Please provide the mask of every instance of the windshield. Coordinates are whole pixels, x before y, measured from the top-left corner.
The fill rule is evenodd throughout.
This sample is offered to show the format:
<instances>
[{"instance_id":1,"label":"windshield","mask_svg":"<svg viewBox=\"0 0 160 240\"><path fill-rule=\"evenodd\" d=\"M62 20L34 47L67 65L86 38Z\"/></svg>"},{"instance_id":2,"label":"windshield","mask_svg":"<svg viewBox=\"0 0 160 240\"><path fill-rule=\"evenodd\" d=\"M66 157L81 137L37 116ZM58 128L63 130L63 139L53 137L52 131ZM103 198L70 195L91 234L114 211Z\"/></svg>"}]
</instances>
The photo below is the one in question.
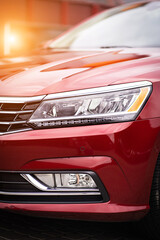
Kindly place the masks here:
<instances>
[{"instance_id":1,"label":"windshield","mask_svg":"<svg viewBox=\"0 0 160 240\"><path fill-rule=\"evenodd\" d=\"M75 28L58 39L52 42L49 47L53 48L74 49L72 50L81 49L92 49L114 47L160 47L160 2L156 2L131 4L106 11L100 14Z\"/></svg>"}]
</instances>

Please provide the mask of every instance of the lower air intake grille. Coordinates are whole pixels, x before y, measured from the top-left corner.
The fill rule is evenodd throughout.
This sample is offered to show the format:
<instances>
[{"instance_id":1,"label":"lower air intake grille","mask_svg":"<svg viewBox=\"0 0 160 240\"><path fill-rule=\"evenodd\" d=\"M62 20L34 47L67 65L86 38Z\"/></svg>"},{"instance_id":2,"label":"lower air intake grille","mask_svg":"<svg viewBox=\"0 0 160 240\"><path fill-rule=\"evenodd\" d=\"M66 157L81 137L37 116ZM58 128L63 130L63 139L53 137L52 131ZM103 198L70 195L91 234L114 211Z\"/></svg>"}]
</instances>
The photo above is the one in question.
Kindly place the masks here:
<instances>
[{"instance_id":1,"label":"lower air intake grille","mask_svg":"<svg viewBox=\"0 0 160 240\"><path fill-rule=\"evenodd\" d=\"M0 175L0 202L13 203L86 203L105 202L109 201L109 198L107 193L104 187L99 179L96 175L96 173L94 177L97 182L98 189L95 191L94 190L89 192L81 190L81 191L74 190L68 191L63 189L63 191L57 190L59 191L51 192L45 192L38 189L31 184L20 175L24 173L11 173L1 172Z\"/></svg>"}]
</instances>

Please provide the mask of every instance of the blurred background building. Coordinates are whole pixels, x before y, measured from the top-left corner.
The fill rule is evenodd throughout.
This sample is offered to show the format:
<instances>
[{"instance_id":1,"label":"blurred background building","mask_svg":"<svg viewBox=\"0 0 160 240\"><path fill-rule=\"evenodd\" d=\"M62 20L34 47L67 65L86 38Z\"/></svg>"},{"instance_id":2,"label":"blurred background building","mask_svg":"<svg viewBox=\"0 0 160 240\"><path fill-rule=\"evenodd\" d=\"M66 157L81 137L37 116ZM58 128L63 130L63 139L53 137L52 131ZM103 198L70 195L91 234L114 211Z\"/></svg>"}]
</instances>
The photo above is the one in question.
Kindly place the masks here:
<instances>
[{"instance_id":1,"label":"blurred background building","mask_svg":"<svg viewBox=\"0 0 160 240\"><path fill-rule=\"evenodd\" d=\"M133 2L130 0L126 1L120 0L0 0L0 57L5 56L14 56L29 53L29 51L45 41L54 38L58 35L72 26L89 17L101 11L121 4L125 2Z\"/></svg>"}]
</instances>

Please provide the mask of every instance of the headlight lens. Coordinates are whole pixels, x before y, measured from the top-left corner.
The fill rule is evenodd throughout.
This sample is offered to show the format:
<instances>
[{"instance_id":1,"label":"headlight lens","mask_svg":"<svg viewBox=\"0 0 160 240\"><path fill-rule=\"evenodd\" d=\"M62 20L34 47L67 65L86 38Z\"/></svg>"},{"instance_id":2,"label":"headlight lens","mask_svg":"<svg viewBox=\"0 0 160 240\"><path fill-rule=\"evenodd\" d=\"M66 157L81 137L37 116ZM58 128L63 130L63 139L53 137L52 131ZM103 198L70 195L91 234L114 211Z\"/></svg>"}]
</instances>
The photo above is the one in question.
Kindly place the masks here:
<instances>
[{"instance_id":1,"label":"headlight lens","mask_svg":"<svg viewBox=\"0 0 160 240\"><path fill-rule=\"evenodd\" d=\"M117 85L92 89L69 92L60 94L56 94L48 95L33 114L28 123L34 128L46 128L53 127L85 125L127 121L131 121L135 120L139 113L142 109L147 100L151 93L152 89L152 84L147 81L142 82Z\"/></svg>"}]
</instances>

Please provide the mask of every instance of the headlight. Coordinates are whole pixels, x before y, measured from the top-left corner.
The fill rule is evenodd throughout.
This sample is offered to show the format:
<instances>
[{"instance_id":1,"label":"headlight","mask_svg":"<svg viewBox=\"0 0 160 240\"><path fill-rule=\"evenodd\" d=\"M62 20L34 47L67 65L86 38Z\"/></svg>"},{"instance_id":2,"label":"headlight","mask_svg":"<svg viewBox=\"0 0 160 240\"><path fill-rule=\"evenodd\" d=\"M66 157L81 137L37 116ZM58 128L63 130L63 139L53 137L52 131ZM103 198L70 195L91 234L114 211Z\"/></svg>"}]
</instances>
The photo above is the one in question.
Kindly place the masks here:
<instances>
[{"instance_id":1,"label":"headlight","mask_svg":"<svg viewBox=\"0 0 160 240\"><path fill-rule=\"evenodd\" d=\"M152 89L152 84L146 80L141 82L123 84L82 90L62 93L52 94L45 97L45 98L38 108L33 114L30 119L28 123L35 129L40 128L61 127L83 125L97 124L117 122L130 121L135 120L147 101L151 93Z\"/></svg>"}]
</instances>

